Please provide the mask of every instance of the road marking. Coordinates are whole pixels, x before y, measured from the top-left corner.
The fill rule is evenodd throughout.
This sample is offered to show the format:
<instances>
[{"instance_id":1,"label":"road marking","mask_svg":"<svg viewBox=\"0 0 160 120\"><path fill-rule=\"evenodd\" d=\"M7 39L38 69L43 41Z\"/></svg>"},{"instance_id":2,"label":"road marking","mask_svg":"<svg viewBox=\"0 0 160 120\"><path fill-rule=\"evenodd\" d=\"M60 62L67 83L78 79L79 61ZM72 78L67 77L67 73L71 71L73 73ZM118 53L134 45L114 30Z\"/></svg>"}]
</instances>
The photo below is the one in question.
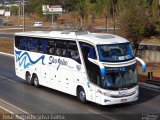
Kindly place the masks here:
<instances>
[{"instance_id":1,"label":"road marking","mask_svg":"<svg viewBox=\"0 0 160 120\"><path fill-rule=\"evenodd\" d=\"M97 111L96 111L89 109L88 111L95 114L99 115L110 120L118 120L111 117L105 115Z\"/></svg>"},{"instance_id":2,"label":"road marking","mask_svg":"<svg viewBox=\"0 0 160 120\"><path fill-rule=\"evenodd\" d=\"M0 52L0 54L6 55L7 56L14 57L14 55L12 54L7 53L3 52Z\"/></svg>"},{"instance_id":3,"label":"road marking","mask_svg":"<svg viewBox=\"0 0 160 120\"><path fill-rule=\"evenodd\" d=\"M160 92L160 90L155 89L148 87L140 85L141 89L142 88L148 89L153 91Z\"/></svg>"},{"instance_id":4,"label":"road marking","mask_svg":"<svg viewBox=\"0 0 160 120\"><path fill-rule=\"evenodd\" d=\"M23 28L3 28L5 29L0 29L1 30L12 30L17 29L15 30L21 29ZM4 33L7 34L11 34L9 33Z\"/></svg>"},{"instance_id":5,"label":"road marking","mask_svg":"<svg viewBox=\"0 0 160 120\"><path fill-rule=\"evenodd\" d=\"M4 100L0 99L0 101L14 108L15 108L20 111L24 113L25 114L29 114L29 113L25 111L18 107L17 107L14 105Z\"/></svg>"},{"instance_id":6,"label":"road marking","mask_svg":"<svg viewBox=\"0 0 160 120\"><path fill-rule=\"evenodd\" d=\"M14 83L15 83L17 82L10 79L6 78L2 76L0 76L0 78L8 81Z\"/></svg>"}]
</instances>

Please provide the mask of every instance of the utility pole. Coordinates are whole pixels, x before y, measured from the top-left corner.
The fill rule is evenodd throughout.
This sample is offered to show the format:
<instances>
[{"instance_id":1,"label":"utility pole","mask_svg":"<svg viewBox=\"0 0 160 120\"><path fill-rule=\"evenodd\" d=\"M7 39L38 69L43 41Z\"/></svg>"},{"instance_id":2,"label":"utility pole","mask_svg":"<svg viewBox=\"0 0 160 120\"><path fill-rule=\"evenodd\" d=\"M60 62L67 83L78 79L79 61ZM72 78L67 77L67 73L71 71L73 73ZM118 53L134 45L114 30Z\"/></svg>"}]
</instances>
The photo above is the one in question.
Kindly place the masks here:
<instances>
[{"instance_id":1,"label":"utility pole","mask_svg":"<svg viewBox=\"0 0 160 120\"><path fill-rule=\"evenodd\" d=\"M115 7L114 0L112 0L112 7L113 15L113 19L114 31L114 35L115 33Z\"/></svg>"},{"instance_id":2,"label":"utility pole","mask_svg":"<svg viewBox=\"0 0 160 120\"><path fill-rule=\"evenodd\" d=\"M105 18L106 21L104 22L106 22L105 33L108 33L108 13L106 11Z\"/></svg>"},{"instance_id":3,"label":"utility pole","mask_svg":"<svg viewBox=\"0 0 160 120\"><path fill-rule=\"evenodd\" d=\"M25 13L24 4L24 0L23 1L23 33L25 30Z\"/></svg>"},{"instance_id":4,"label":"utility pole","mask_svg":"<svg viewBox=\"0 0 160 120\"><path fill-rule=\"evenodd\" d=\"M21 7L21 3L19 3L18 10L18 25L20 25L20 20L21 14L20 16L21 10L20 12Z\"/></svg>"}]
</instances>

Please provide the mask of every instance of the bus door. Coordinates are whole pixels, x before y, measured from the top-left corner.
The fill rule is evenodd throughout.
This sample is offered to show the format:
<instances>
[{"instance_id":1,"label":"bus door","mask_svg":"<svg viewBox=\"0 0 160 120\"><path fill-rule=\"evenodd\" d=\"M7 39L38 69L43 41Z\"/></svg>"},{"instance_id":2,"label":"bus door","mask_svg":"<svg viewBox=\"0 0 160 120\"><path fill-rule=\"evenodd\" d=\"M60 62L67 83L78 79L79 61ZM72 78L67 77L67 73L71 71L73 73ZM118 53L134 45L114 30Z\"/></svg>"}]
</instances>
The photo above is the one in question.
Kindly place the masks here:
<instances>
[{"instance_id":1,"label":"bus door","mask_svg":"<svg viewBox=\"0 0 160 120\"><path fill-rule=\"evenodd\" d=\"M100 101L100 94L96 91L98 91L97 88L99 85L100 87L100 70L99 66L95 64L96 63L90 61L89 58L93 58L91 59L96 60L97 58L95 50L95 47L92 45L87 43L81 42L80 43L80 44L83 56L84 61L86 68L87 73L89 81L88 84L88 94L89 100L94 101L92 102Z\"/></svg>"},{"instance_id":2,"label":"bus door","mask_svg":"<svg viewBox=\"0 0 160 120\"><path fill-rule=\"evenodd\" d=\"M94 102L95 102L99 103L101 98L100 95L99 89L100 87L99 88L100 84L100 75L99 77L98 72L94 71L88 71L88 75L90 82L88 82L88 93L91 101L92 100Z\"/></svg>"}]
</instances>

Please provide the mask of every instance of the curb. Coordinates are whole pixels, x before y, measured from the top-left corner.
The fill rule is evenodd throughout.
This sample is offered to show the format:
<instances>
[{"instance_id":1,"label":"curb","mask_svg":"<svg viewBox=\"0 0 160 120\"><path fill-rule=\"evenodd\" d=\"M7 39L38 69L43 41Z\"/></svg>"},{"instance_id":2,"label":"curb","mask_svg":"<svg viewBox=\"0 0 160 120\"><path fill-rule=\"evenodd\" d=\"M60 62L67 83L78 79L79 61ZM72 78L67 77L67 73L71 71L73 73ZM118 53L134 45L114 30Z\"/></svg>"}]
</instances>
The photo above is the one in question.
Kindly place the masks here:
<instances>
[{"instance_id":1,"label":"curb","mask_svg":"<svg viewBox=\"0 0 160 120\"><path fill-rule=\"evenodd\" d=\"M14 55L12 54L7 53L3 52L0 52L0 54L12 57L14 57Z\"/></svg>"},{"instance_id":2,"label":"curb","mask_svg":"<svg viewBox=\"0 0 160 120\"><path fill-rule=\"evenodd\" d=\"M150 88L158 90L160 90L160 86L155 85L147 83L142 82L138 82L139 85Z\"/></svg>"}]
</instances>

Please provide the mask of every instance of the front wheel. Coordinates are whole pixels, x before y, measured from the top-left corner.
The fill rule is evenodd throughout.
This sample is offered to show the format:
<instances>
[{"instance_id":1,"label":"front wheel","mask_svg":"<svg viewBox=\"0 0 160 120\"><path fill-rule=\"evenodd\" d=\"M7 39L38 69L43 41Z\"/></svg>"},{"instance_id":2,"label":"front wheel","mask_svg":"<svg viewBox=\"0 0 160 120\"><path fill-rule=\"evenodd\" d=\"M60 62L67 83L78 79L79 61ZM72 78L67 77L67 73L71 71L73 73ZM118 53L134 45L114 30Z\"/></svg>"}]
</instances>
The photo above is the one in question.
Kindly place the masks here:
<instances>
[{"instance_id":1,"label":"front wheel","mask_svg":"<svg viewBox=\"0 0 160 120\"><path fill-rule=\"evenodd\" d=\"M86 103L86 94L83 88L80 88L78 91L78 99L81 101L79 102Z\"/></svg>"}]
</instances>

